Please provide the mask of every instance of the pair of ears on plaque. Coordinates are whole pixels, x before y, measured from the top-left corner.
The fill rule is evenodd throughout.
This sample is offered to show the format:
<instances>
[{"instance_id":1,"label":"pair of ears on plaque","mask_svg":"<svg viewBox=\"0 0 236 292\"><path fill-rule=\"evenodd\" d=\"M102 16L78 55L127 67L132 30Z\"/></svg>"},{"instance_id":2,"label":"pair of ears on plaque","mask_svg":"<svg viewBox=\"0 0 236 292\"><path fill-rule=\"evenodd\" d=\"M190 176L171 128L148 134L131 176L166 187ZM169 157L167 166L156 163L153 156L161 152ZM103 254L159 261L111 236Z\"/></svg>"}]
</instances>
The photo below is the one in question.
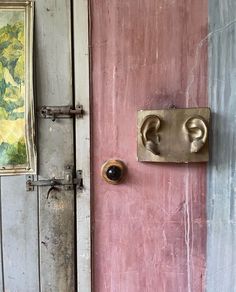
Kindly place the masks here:
<instances>
[{"instance_id":1,"label":"pair of ears on plaque","mask_svg":"<svg viewBox=\"0 0 236 292\"><path fill-rule=\"evenodd\" d=\"M184 123L183 128L184 131L188 136L190 144L190 149L189 149L191 153L196 153L200 151L206 143L208 135L208 130L205 120L200 116L192 116ZM149 151L155 155L161 155L158 149L159 144L161 143L159 133L158 135L161 125L161 119L155 115L151 115L146 117L141 128L141 134L144 147Z\"/></svg>"}]
</instances>

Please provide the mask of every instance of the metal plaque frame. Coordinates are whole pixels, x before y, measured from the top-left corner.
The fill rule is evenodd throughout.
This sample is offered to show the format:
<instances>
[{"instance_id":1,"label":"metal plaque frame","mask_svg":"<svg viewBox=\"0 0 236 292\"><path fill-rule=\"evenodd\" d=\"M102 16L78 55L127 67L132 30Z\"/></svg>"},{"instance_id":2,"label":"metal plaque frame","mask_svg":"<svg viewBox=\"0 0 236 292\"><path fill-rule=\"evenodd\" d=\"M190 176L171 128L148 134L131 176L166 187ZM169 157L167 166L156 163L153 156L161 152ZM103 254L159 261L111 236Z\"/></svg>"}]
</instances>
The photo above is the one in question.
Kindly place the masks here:
<instances>
[{"instance_id":1,"label":"metal plaque frame","mask_svg":"<svg viewBox=\"0 0 236 292\"><path fill-rule=\"evenodd\" d=\"M208 142L209 138L210 108L186 108L184 109L172 109L150 110L140 110L138 113L138 123L137 128L138 132L137 151L138 161L142 162L175 163L206 162L209 160L209 146Z\"/></svg>"}]
</instances>

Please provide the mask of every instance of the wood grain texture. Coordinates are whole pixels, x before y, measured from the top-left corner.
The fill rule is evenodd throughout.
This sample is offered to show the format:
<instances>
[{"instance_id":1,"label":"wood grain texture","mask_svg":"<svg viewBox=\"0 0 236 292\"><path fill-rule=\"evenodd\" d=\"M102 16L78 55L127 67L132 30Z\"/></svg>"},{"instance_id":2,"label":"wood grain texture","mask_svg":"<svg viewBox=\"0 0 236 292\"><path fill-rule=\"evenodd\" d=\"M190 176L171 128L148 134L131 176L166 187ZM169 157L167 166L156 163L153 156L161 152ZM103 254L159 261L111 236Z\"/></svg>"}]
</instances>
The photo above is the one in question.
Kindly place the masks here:
<instances>
[{"instance_id":1,"label":"wood grain texture","mask_svg":"<svg viewBox=\"0 0 236 292\"><path fill-rule=\"evenodd\" d=\"M205 202L206 186L206 166L201 164L189 165L162 165L143 163L138 163L136 157L136 126L137 110L146 109L166 108L173 103L178 107L207 105L207 44L202 41L208 33L207 0L174 1L138 0L123 1L115 0L92 0L92 19L93 89L93 138L94 230L93 248L94 262L94 291L99 292L194 292L204 291L206 224ZM125 182L118 186L110 186L100 178L100 168L105 161L112 158L122 159L128 166L128 174Z\"/></svg>"},{"instance_id":2,"label":"wood grain texture","mask_svg":"<svg viewBox=\"0 0 236 292\"><path fill-rule=\"evenodd\" d=\"M39 273L38 242L38 213L37 192L27 193L25 187L25 176L20 176L18 177L6 177L2 178L1 190L2 233L3 255L4 287L4 291L24 291L28 292L35 291L39 291Z\"/></svg>"},{"instance_id":3,"label":"wood grain texture","mask_svg":"<svg viewBox=\"0 0 236 292\"><path fill-rule=\"evenodd\" d=\"M37 0L36 9L36 33L37 38L36 47L37 89L38 107L45 105L69 105L73 104L72 82L72 73L71 32L71 8L70 1L64 0ZM48 187L40 188L39 199L40 265L41 287L41 291L55 291L60 292L71 291L75 291L75 200L73 191L53 191L48 199L47 196ZM54 122L47 120L39 119L39 169L40 179L45 178L63 178L65 165L74 165L73 130L73 120L58 120Z\"/></svg>"},{"instance_id":4,"label":"wood grain texture","mask_svg":"<svg viewBox=\"0 0 236 292\"><path fill-rule=\"evenodd\" d=\"M25 175L19 176L10 176L2 177L0 186L1 200L1 262L2 278L0 290L5 292L14 291L24 291L28 292L35 291L39 291L40 282L39 269L38 231L38 201L37 192L35 191L30 194L26 192L26 182ZM33 30L32 26L29 34L30 35ZM30 83L30 91L31 92L32 83ZM33 48L27 48L30 50ZM31 16L28 20L30 21ZM31 41L33 40L31 36Z\"/></svg>"},{"instance_id":5,"label":"wood grain texture","mask_svg":"<svg viewBox=\"0 0 236 292\"><path fill-rule=\"evenodd\" d=\"M82 104L84 109L85 114L82 119L76 119L75 125L76 137L76 170L83 170L83 182L84 188L83 192L78 191L76 198L76 213L77 235L76 239L77 251L77 292L91 292L91 205L90 174L90 105L89 60L89 34L88 29L89 21L88 16L89 13L88 0L73 0L74 28L74 76L75 98L75 105Z\"/></svg>"},{"instance_id":6,"label":"wood grain texture","mask_svg":"<svg viewBox=\"0 0 236 292\"><path fill-rule=\"evenodd\" d=\"M1 176L0 178L0 291L4 291L4 278L3 261L3 251L2 234L2 210L1 201L2 203L1 196L2 192L1 187Z\"/></svg>"},{"instance_id":7,"label":"wood grain texture","mask_svg":"<svg viewBox=\"0 0 236 292\"><path fill-rule=\"evenodd\" d=\"M209 104L213 111L212 134L212 154L211 163L208 169L208 199L207 203L208 219L207 262L207 292L232 292L236 291L236 254L235 250L236 238L236 230L235 226L236 214L236 183L235 160L236 155L235 138L235 130L236 122L235 118L236 102L236 2L232 0L209 0L209 25L210 29L208 37L209 45Z\"/></svg>"},{"instance_id":8,"label":"wood grain texture","mask_svg":"<svg viewBox=\"0 0 236 292\"><path fill-rule=\"evenodd\" d=\"M1 242L0 291L9 292L23 292L52 291L60 292L76 290L75 271L75 201L74 192L55 192L47 199L48 188L40 188L39 192L26 192L26 176L2 177L0 193L1 203ZM35 47L36 88L38 107L45 105L71 105L73 101L72 77L71 22L71 9L70 2L63 0L56 1L36 0ZM39 179L56 177L63 178L64 165L69 164L74 165L73 126L73 121L69 120L56 122L40 119L39 124Z\"/></svg>"}]
</instances>

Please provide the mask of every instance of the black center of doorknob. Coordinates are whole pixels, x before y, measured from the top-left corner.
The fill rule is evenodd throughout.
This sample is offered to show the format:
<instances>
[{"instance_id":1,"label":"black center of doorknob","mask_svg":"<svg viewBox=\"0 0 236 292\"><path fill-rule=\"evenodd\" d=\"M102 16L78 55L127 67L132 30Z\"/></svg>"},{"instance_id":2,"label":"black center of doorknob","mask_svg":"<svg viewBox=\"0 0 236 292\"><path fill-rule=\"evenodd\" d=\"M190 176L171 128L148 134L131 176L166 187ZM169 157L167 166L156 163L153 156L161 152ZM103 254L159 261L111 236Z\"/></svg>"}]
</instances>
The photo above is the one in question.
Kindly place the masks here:
<instances>
[{"instance_id":1,"label":"black center of doorknob","mask_svg":"<svg viewBox=\"0 0 236 292\"><path fill-rule=\"evenodd\" d=\"M107 171L106 173L108 178L109 179L113 181L119 181L122 177L122 171L120 167L116 166L110 166Z\"/></svg>"}]
</instances>

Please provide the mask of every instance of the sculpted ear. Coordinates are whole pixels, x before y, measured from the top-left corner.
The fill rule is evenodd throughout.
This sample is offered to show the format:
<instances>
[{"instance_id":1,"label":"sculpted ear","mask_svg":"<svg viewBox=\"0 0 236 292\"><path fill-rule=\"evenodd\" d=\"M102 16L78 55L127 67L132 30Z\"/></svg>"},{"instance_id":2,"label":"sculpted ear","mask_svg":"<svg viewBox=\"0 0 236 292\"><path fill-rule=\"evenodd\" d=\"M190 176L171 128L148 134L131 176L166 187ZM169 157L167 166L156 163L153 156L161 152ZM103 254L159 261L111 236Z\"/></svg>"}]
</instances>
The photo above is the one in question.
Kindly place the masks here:
<instances>
[{"instance_id":1,"label":"sculpted ear","mask_svg":"<svg viewBox=\"0 0 236 292\"><path fill-rule=\"evenodd\" d=\"M160 143L160 138L158 134L159 129L161 125L161 121L159 117L155 115L149 115L151 116L147 116L142 125L141 130L142 141L144 146L147 150L151 152L155 155L160 155L158 148L158 144Z\"/></svg>"},{"instance_id":2,"label":"sculpted ear","mask_svg":"<svg viewBox=\"0 0 236 292\"><path fill-rule=\"evenodd\" d=\"M192 116L194 117L190 117L186 122L184 126L189 138L190 144L190 152L192 153L196 153L200 151L206 143L207 142L208 134L208 129L206 123L202 117L200 116Z\"/></svg>"}]
</instances>

